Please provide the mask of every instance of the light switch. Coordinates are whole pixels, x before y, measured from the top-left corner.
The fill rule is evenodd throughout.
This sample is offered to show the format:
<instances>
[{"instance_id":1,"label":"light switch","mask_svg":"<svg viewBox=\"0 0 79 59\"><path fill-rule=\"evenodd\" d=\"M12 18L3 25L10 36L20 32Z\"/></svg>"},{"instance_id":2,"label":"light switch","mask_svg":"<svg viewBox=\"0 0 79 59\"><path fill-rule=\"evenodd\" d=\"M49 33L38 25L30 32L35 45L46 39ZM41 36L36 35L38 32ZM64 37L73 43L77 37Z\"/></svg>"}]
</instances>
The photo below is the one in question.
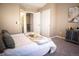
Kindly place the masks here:
<instances>
[{"instance_id":1,"label":"light switch","mask_svg":"<svg viewBox=\"0 0 79 59\"><path fill-rule=\"evenodd\" d=\"M16 23L17 25L17 20Z\"/></svg>"}]
</instances>

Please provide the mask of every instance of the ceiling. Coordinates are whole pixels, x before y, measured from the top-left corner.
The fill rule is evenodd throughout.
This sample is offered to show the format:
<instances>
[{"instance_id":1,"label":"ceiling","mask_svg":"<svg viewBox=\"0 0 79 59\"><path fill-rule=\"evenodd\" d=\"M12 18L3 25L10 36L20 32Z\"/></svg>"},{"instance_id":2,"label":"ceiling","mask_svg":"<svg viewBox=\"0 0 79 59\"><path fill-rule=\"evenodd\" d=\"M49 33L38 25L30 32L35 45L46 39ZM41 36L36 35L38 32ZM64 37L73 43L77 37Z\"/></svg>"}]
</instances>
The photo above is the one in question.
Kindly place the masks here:
<instances>
[{"instance_id":1,"label":"ceiling","mask_svg":"<svg viewBox=\"0 0 79 59\"><path fill-rule=\"evenodd\" d=\"M20 6L24 7L27 11L27 9L32 10L37 10L41 8L47 4L45 3L20 3Z\"/></svg>"}]
</instances>

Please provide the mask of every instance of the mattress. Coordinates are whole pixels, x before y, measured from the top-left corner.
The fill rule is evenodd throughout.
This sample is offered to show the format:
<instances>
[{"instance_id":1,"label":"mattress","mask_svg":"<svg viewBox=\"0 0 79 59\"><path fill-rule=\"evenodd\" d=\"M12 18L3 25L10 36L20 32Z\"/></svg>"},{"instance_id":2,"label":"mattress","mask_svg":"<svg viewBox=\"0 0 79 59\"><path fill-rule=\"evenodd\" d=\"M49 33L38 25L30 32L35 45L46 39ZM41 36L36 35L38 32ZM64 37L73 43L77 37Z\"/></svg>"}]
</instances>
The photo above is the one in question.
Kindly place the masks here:
<instances>
[{"instance_id":1,"label":"mattress","mask_svg":"<svg viewBox=\"0 0 79 59\"><path fill-rule=\"evenodd\" d=\"M45 55L51 48L51 53L55 52L56 48L56 44L55 46L54 42L50 41L44 44L42 44L40 45L34 42L28 38L22 33L21 34L17 34L11 35L15 42L15 48L13 49L7 49L3 52L5 53L0 54L0 55L7 56L40 56Z\"/></svg>"}]
</instances>

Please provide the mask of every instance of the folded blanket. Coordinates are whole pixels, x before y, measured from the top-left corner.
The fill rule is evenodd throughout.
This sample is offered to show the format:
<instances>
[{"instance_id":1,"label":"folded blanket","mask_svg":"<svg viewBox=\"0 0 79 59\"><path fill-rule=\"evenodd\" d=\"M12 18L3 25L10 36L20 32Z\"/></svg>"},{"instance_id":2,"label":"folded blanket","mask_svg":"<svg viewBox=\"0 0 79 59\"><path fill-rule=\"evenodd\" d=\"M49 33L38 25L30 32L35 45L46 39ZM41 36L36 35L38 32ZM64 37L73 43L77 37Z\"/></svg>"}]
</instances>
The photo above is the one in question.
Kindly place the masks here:
<instances>
[{"instance_id":1,"label":"folded blanket","mask_svg":"<svg viewBox=\"0 0 79 59\"><path fill-rule=\"evenodd\" d=\"M52 40L50 38L42 37L36 40L32 40L35 42L40 45L43 44L50 42Z\"/></svg>"},{"instance_id":2,"label":"folded blanket","mask_svg":"<svg viewBox=\"0 0 79 59\"><path fill-rule=\"evenodd\" d=\"M27 33L29 34L25 34L29 39L36 43L40 45L42 44L49 43L47 42L51 41L51 39L40 35L40 34L35 33L31 32Z\"/></svg>"}]
</instances>

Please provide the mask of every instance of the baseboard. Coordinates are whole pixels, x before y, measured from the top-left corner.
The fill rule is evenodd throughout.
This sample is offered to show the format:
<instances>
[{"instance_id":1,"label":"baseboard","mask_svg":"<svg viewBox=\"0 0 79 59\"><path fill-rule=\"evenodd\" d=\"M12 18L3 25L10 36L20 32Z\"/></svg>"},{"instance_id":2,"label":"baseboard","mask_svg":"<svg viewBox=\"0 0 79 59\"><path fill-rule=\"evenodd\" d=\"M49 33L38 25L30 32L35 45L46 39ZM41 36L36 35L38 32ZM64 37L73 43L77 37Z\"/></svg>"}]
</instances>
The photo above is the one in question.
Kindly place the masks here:
<instances>
[{"instance_id":1,"label":"baseboard","mask_svg":"<svg viewBox=\"0 0 79 59\"><path fill-rule=\"evenodd\" d=\"M59 37L57 38L65 39L65 37L59 36L54 36L49 38L54 38Z\"/></svg>"}]
</instances>

